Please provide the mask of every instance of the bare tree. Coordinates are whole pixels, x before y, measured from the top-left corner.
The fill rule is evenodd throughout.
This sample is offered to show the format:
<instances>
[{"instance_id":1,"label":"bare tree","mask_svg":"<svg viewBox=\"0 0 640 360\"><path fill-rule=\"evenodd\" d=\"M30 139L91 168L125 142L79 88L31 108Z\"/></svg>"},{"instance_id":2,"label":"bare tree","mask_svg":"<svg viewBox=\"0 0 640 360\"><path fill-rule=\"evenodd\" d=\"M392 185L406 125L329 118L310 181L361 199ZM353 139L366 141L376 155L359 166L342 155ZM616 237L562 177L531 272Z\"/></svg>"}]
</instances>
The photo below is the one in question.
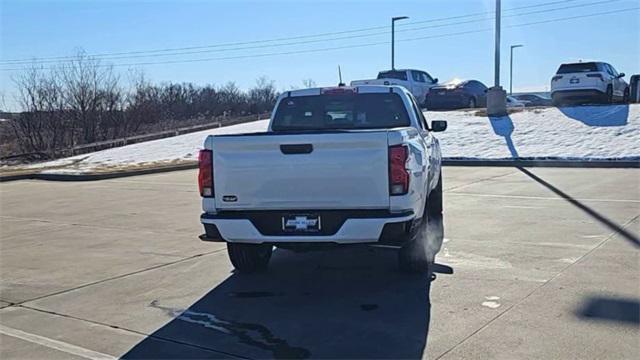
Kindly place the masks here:
<instances>
[{"instance_id":1,"label":"bare tree","mask_svg":"<svg viewBox=\"0 0 640 360\"><path fill-rule=\"evenodd\" d=\"M249 109L251 113L258 114L266 111L272 108L275 103L277 96L277 92L273 81L268 80L266 77L260 77L256 82L256 86L249 90L248 97L249 105L250 103Z\"/></svg>"},{"instance_id":2,"label":"bare tree","mask_svg":"<svg viewBox=\"0 0 640 360\"><path fill-rule=\"evenodd\" d=\"M74 127L80 130L79 138L82 143L90 143L97 140L102 118L98 112L106 94L117 89L119 80L113 71L112 66L104 66L96 59L87 56L84 52L80 52L74 59L59 66L54 75L59 78L64 88L65 106L73 119Z\"/></svg>"},{"instance_id":3,"label":"bare tree","mask_svg":"<svg viewBox=\"0 0 640 360\"><path fill-rule=\"evenodd\" d=\"M64 128L64 118L63 114L64 108L61 88L56 79L46 76L41 68L34 66L14 79L18 90L18 102L24 111L18 118L11 122L12 129L20 146L24 152L50 152L65 143L66 138Z\"/></svg>"},{"instance_id":4,"label":"bare tree","mask_svg":"<svg viewBox=\"0 0 640 360\"><path fill-rule=\"evenodd\" d=\"M306 88L312 88L317 87L317 85L315 81L313 79L309 78L310 79L306 79L302 80L303 86Z\"/></svg>"},{"instance_id":5,"label":"bare tree","mask_svg":"<svg viewBox=\"0 0 640 360\"><path fill-rule=\"evenodd\" d=\"M17 146L25 153L44 153L50 156L58 156L66 149L85 144L170 128L181 127L185 124L198 124L220 115L233 116L262 113L271 109L275 102L278 94L273 81L263 77L256 80L256 85L246 92L239 89L235 83L230 82L220 87L209 85L201 87L188 83L169 83L155 86L140 73L136 74L128 88L124 88L111 66L105 65L81 52L76 57L48 70L35 66L14 78L19 94L18 99L22 112L11 125L13 149ZM3 143L3 150L10 147ZM2 139L8 138L3 132ZM306 85L312 85L312 79Z\"/></svg>"}]
</instances>

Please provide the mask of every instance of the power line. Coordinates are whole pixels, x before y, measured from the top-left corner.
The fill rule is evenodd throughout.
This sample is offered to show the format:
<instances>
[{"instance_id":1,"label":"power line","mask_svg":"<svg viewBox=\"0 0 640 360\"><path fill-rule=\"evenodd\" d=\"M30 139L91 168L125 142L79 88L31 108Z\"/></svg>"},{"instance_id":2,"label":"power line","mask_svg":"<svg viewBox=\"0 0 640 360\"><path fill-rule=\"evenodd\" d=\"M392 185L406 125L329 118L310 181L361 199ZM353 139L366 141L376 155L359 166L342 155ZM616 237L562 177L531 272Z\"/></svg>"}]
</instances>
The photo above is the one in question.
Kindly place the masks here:
<instances>
[{"instance_id":1,"label":"power line","mask_svg":"<svg viewBox=\"0 0 640 360\"><path fill-rule=\"evenodd\" d=\"M139 66L187 63L206 62L220 60L233 60L251 58L257 58L320 52L385 45L389 43L388 41L379 42L322 48L316 49L296 50L284 52L268 53L209 58L148 62L110 64L98 65L102 67ZM606 15L635 10L640 10L640 6L609 11L558 18L505 26L508 28L513 28L578 19ZM448 33L428 36L406 39L396 40L399 42L410 42L437 38L457 36L476 33L493 31L493 27L452 33ZM12 69L0 69L0 71L16 71L23 70L26 68L16 68ZM42 70L52 69L43 67Z\"/></svg>"},{"instance_id":2,"label":"power line","mask_svg":"<svg viewBox=\"0 0 640 360\"><path fill-rule=\"evenodd\" d=\"M197 46L174 48L107 53L101 53L86 55L89 57L97 58L127 55L147 54L149 55L137 57L163 56L169 56L161 53L205 49L218 48L231 46L246 45L277 42L289 40L295 40L346 34L360 32L383 29L387 29L388 25L340 31L306 35L240 42L233 42L202 46ZM44 63L59 62L65 60L72 60L76 56L57 56L53 57L46 57L27 59L28 58L1 60L0 63L6 65L24 63ZM494 13L490 11L455 16L436 18L412 22L407 22L399 26L406 26L430 22L438 22L448 20L472 17L490 14ZM568 3L582 0L565 0L561 1L553 1L545 3L516 7L503 10L503 12L507 12L525 9L544 7L562 3ZM371 36L375 36L388 33L388 31L380 33L355 36L353 38ZM328 41L336 39L327 39L313 42ZM239 49L227 49L223 51L238 50ZM474 22L486 20L484 19L471 21ZM285 46L283 45L270 45L273 46ZM192 52L194 53L204 53L203 52Z\"/></svg>"},{"instance_id":3,"label":"power line","mask_svg":"<svg viewBox=\"0 0 640 360\"><path fill-rule=\"evenodd\" d=\"M276 44L268 44L240 47L221 49L198 50L194 51L154 54L130 55L102 57L99 60L113 60L172 56L179 56L219 52L223 52L243 50L266 48L316 43L331 41L342 40L387 35L390 31L386 31L367 34L352 35L332 38L298 41ZM622 1L620 0L603 0L583 4L567 6L556 8L532 11L507 15L503 16L504 18L545 13L570 9L580 7L599 5L605 3L609 4L613 2ZM396 33L404 32L417 31L427 29L446 27L472 23L481 22L494 19L494 17L440 24L423 26L412 28L397 30ZM0 65L11 65L57 63L65 61L57 60L41 60L37 61L30 61L7 63L3 64L0 61ZM66 61L74 61L72 59Z\"/></svg>"}]
</instances>

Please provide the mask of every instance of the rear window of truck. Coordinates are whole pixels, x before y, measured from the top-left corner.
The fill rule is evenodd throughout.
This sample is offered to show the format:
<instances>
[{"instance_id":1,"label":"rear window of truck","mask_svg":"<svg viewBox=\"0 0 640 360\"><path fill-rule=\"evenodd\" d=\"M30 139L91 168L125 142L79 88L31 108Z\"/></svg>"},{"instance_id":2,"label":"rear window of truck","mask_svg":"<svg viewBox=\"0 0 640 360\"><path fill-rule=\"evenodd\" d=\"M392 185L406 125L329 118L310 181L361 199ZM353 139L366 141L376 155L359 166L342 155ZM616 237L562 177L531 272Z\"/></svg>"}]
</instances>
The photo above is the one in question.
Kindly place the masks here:
<instances>
[{"instance_id":1,"label":"rear window of truck","mask_svg":"<svg viewBox=\"0 0 640 360\"><path fill-rule=\"evenodd\" d=\"M556 74L578 73L585 72L594 72L601 71L598 63L592 62L584 62L586 63L565 64L561 65Z\"/></svg>"},{"instance_id":2,"label":"rear window of truck","mask_svg":"<svg viewBox=\"0 0 640 360\"><path fill-rule=\"evenodd\" d=\"M410 126L409 116L402 100L398 94L392 93L367 93L363 94L325 94L308 96L290 97L282 99L277 107L271 128L275 131L324 130L367 129L379 129Z\"/></svg>"},{"instance_id":3,"label":"rear window of truck","mask_svg":"<svg viewBox=\"0 0 640 360\"><path fill-rule=\"evenodd\" d=\"M378 75L377 79L394 79L406 81L407 79L407 72L405 71L386 71L384 72L380 72Z\"/></svg>"}]
</instances>

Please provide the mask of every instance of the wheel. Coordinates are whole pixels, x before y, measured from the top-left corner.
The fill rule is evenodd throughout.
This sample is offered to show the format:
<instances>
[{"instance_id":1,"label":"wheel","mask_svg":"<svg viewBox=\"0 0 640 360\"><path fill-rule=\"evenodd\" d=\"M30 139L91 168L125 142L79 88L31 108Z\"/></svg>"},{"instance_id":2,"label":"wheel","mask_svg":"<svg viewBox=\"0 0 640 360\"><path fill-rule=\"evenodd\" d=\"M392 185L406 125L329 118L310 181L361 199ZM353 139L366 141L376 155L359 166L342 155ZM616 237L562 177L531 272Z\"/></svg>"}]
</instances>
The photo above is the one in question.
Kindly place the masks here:
<instances>
[{"instance_id":1,"label":"wheel","mask_svg":"<svg viewBox=\"0 0 640 360\"><path fill-rule=\"evenodd\" d=\"M468 108L475 108L476 106L476 102L475 98L471 97L468 102Z\"/></svg>"},{"instance_id":2,"label":"wheel","mask_svg":"<svg viewBox=\"0 0 640 360\"><path fill-rule=\"evenodd\" d=\"M428 215L437 216L441 216L443 211L443 204L442 181L442 173L440 173L438 181L436 188L431 191L428 197L428 205L426 210L428 213Z\"/></svg>"},{"instance_id":3,"label":"wheel","mask_svg":"<svg viewBox=\"0 0 640 360\"><path fill-rule=\"evenodd\" d=\"M559 94L553 94L551 97L551 102L552 106L559 107L561 107L565 105L565 104L562 98Z\"/></svg>"},{"instance_id":4,"label":"wheel","mask_svg":"<svg viewBox=\"0 0 640 360\"><path fill-rule=\"evenodd\" d=\"M272 245L268 244L258 244L236 243L232 243L228 242L227 245L228 256L235 269L242 273L253 273L266 270L267 267L272 254Z\"/></svg>"},{"instance_id":5,"label":"wheel","mask_svg":"<svg viewBox=\"0 0 640 360\"><path fill-rule=\"evenodd\" d=\"M628 86L627 88L625 88L622 101L623 104L628 104L630 99L630 90Z\"/></svg>"},{"instance_id":6,"label":"wheel","mask_svg":"<svg viewBox=\"0 0 640 360\"><path fill-rule=\"evenodd\" d=\"M607 88L605 96L606 96L605 100L607 104L612 104L614 100L613 99L613 89L611 85L610 84Z\"/></svg>"},{"instance_id":7,"label":"wheel","mask_svg":"<svg viewBox=\"0 0 640 360\"><path fill-rule=\"evenodd\" d=\"M409 273L429 273L430 268L434 261L436 251L430 250L425 243L425 239L419 239L416 236L421 227L429 225L430 219L439 219L441 226L443 206L442 185L442 174L440 174L437 186L429 194L427 201L427 206L425 209L419 225L414 227L408 236L409 238L405 245L400 248L398 254L398 264L401 271ZM431 229L425 230L430 231Z\"/></svg>"}]
</instances>

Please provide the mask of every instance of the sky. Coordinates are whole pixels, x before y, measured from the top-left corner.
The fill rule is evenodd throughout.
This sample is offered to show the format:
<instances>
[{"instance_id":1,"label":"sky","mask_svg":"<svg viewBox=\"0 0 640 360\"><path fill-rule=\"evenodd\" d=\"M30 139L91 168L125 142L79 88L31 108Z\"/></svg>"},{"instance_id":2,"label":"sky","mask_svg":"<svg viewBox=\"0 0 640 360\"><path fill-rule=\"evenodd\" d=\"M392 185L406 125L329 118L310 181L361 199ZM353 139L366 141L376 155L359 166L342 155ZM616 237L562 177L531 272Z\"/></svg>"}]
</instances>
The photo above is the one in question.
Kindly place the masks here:
<instances>
[{"instance_id":1,"label":"sky","mask_svg":"<svg viewBox=\"0 0 640 360\"><path fill-rule=\"evenodd\" d=\"M88 54L137 53L120 55L115 59L101 55L101 64L115 64L114 68L125 80L132 70L141 71L153 82L186 82L221 85L233 80L242 90L249 88L262 76L274 81L279 91L302 86L305 79L313 79L319 86L332 86L338 83L337 66L341 67L344 81L374 78L378 71L390 68L390 17L409 15L409 19L396 22L395 68L412 68L424 70L443 81L455 78L479 80L490 86L494 77L494 19L495 0L349 1L192 1L164 0L160 1L0 0L0 92L5 101L0 108L18 111L13 80L27 63L11 62L73 55L82 50ZM514 50L513 86L515 91L545 91L560 63L584 59L606 61L629 76L640 72L640 0L502 0L501 85L509 89L509 46L515 44L525 45ZM196 49L147 52L156 50L195 48ZM174 63L140 64L170 61ZM56 64L44 63L45 68Z\"/></svg>"}]
</instances>

